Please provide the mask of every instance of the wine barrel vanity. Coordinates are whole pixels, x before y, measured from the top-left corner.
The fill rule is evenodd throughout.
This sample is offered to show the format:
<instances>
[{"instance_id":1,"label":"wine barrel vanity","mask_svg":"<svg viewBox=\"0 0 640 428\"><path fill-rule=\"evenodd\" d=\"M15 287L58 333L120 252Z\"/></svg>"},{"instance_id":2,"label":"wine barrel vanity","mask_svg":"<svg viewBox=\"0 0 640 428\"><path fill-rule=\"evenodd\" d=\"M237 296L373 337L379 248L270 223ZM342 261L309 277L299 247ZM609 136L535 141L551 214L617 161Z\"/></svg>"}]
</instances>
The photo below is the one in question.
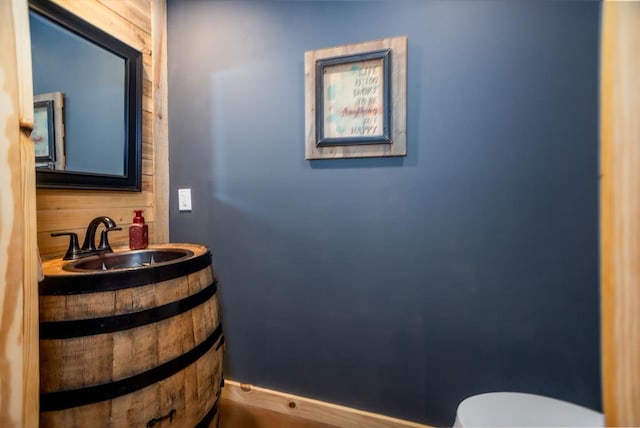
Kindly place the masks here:
<instances>
[{"instance_id":1,"label":"wine barrel vanity","mask_svg":"<svg viewBox=\"0 0 640 428\"><path fill-rule=\"evenodd\" d=\"M76 261L54 260L44 263L45 279L39 284L40 302L40 372L41 402L40 426L47 427L95 426L106 427L160 427L164 426L193 427L217 426L219 397L223 380L222 368L224 339L218 302L216 283L209 250L203 246L191 244L165 244L138 251L122 251L84 258Z\"/></svg>"}]
</instances>

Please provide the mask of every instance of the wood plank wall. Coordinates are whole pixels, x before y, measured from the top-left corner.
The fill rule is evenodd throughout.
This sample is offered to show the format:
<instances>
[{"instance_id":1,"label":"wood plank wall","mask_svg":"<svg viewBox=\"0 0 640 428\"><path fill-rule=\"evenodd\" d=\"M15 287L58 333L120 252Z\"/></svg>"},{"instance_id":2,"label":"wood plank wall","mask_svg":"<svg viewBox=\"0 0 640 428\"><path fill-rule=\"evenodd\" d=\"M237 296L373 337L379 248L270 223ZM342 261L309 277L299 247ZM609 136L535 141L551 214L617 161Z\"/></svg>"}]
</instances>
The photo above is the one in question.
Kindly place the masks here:
<instances>
[{"instance_id":1,"label":"wood plank wall","mask_svg":"<svg viewBox=\"0 0 640 428\"><path fill-rule=\"evenodd\" d=\"M640 426L640 166L640 2L605 1L603 5L602 24L601 83L601 289L603 401L607 426Z\"/></svg>"},{"instance_id":2,"label":"wood plank wall","mask_svg":"<svg viewBox=\"0 0 640 428\"><path fill-rule=\"evenodd\" d=\"M143 63L142 142L142 192L102 191L55 189L37 189L37 218L38 246L44 259L62 255L68 246L68 238L50 238L50 232L67 231L76 232L82 241L87 224L93 218L100 215L109 215L123 230L110 233L111 245L126 245L128 241L128 228L131 223L134 209L143 209L145 220L149 224L150 242L168 242L167 159L156 159L156 146L166 148L167 132L162 132L154 139L154 129L166 130L166 109L162 86L154 85L154 80L166 81L166 64L163 70L161 61L154 70L152 58L152 9L164 10L164 0L53 0L58 4L83 19L142 52ZM155 19L163 28L154 30L154 37L164 37L166 21ZM166 150L160 150L160 156L166 156ZM156 181L161 188L157 189Z\"/></svg>"}]
</instances>

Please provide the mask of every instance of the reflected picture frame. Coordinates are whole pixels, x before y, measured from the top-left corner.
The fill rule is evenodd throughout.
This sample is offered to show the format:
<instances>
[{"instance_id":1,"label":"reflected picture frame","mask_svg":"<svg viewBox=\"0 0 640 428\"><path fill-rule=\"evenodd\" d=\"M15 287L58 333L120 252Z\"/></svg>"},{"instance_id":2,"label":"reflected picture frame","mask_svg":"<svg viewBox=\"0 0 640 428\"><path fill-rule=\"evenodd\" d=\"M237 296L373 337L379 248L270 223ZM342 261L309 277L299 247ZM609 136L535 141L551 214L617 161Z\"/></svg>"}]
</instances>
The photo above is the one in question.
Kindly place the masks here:
<instances>
[{"instance_id":1,"label":"reflected picture frame","mask_svg":"<svg viewBox=\"0 0 640 428\"><path fill-rule=\"evenodd\" d=\"M64 97L61 91L34 95L34 127L30 137L34 143L36 168L56 170L65 170L65 164L64 115Z\"/></svg>"},{"instance_id":2,"label":"reflected picture frame","mask_svg":"<svg viewBox=\"0 0 640 428\"><path fill-rule=\"evenodd\" d=\"M322 159L406 156L406 98L407 76L407 36L400 36L366 42L321 49L305 52L305 155L308 160Z\"/></svg>"}]
</instances>

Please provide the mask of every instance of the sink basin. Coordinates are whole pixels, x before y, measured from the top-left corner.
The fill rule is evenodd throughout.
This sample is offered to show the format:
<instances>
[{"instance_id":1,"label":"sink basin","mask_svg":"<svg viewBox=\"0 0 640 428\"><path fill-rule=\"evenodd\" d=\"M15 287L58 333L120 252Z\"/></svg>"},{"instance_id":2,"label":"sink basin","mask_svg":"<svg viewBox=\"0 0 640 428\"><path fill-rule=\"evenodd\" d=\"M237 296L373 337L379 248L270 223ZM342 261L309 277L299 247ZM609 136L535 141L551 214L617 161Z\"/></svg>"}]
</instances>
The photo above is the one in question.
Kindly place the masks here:
<instances>
[{"instance_id":1,"label":"sink basin","mask_svg":"<svg viewBox=\"0 0 640 428\"><path fill-rule=\"evenodd\" d=\"M211 270L212 256L208 248L204 245L185 243L166 243L164 244L154 244L143 250L131 250L127 248L115 248L113 253L102 254L71 261L58 258L43 262L44 279L39 283L39 296L71 295L75 294L98 293L142 286L185 276L190 278L200 272Z\"/></svg>"},{"instance_id":2,"label":"sink basin","mask_svg":"<svg viewBox=\"0 0 640 428\"><path fill-rule=\"evenodd\" d=\"M176 262L194 255L194 252L184 249L150 249L110 253L96 256L92 256L68 263L61 268L65 271L74 272L92 272L133 269L137 269L152 266L165 264L169 262Z\"/></svg>"}]
</instances>

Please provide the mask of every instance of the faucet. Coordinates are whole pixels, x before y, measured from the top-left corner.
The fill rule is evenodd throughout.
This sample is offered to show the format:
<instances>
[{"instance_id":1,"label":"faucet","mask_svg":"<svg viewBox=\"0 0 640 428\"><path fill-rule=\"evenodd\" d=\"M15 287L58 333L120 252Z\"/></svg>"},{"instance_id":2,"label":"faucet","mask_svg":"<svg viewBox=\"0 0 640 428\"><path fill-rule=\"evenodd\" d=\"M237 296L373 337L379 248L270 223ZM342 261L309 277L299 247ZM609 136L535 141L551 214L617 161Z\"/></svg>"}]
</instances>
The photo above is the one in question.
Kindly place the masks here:
<instances>
[{"instance_id":1,"label":"faucet","mask_svg":"<svg viewBox=\"0 0 640 428\"><path fill-rule=\"evenodd\" d=\"M122 230L122 228L117 226L114 220L107 216L100 216L91 220L86 230L85 237L82 247L79 248L77 234L72 232L51 233L51 237L62 236L70 236L69 246L63 260L77 259L93 255L113 252L108 241L108 233L115 230ZM105 228L101 233L101 238L98 247L95 246L95 238L97 230L100 224L104 224Z\"/></svg>"},{"instance_id":2,"label":"faucet","mask_svg":"<svg viewBox=\"0 0 640 428\"><path fill-rule=\"evenodd\" d=\"M92 219L87 228L84 241L80 251L85 252L91 252L95 253L106 252L112 252L107 239L107 232L114 230L121 230L121 228L117 226L114 220L107 216L100 216ZM102 231L101 238L99 245L96 249L95 244L95 237L99 224L105 225L105 230Z\"/></svg>"}]
</instances>

